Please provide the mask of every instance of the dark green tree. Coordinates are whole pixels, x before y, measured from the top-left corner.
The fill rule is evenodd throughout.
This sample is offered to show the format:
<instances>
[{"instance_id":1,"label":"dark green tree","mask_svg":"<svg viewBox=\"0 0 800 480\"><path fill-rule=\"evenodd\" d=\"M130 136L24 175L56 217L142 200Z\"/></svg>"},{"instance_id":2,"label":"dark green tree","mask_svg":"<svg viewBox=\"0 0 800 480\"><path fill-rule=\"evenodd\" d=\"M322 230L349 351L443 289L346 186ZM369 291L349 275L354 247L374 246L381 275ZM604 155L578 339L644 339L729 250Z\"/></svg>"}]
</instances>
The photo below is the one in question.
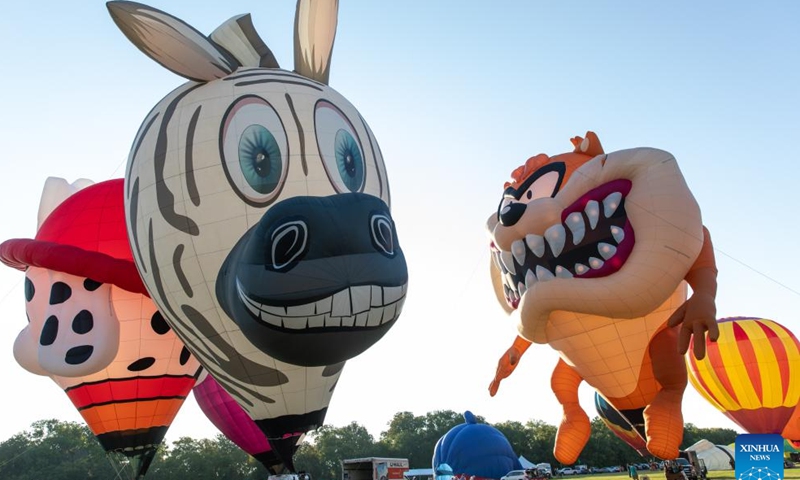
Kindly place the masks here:
<instances>
[{"instance_id":1,"label":"dark green tree","mask_svg":"<svg viewBox=\"0 0 800 480\"><path fill-rule=\"evenodd\" d=\"M387 457L408 458L411 468L430 468L436 442L446 433L455 426L464 423L463 414L450 410L430 412L423 416L415 416L409 412L400 412L395 414L389 425L389 429L381 434L378 451ZM476 417L479 422L484 422L484 418Z\"/></svg>"},{"instance_id":2,"label":"dark green tree","mask_svg":"<svg viewBox=\"0 0 800 480\"><path fill-rule=\"evenodd\" d=\"M183 437L174 442L161 456L154 461L146 478L154 480L178 480L190 478L205 479L253 480L266 478L269 474L263 466L221 434L212 439L203 439L197 440L187 437Z\"/></svg>"},{"instance_id":3,"label":"dark green tree","mask_svg":"<svg viewBox=\"0 0 800 480\"><path fill-rule=\"evenodd\" d=\"M315 453L305 453L310 463L306 464L298 460L296 467L310 472L315 479L342 479L341 460L346 459L373 456L378 456L374 439L364 427L352 421L349 425L339 428L325 425L309 435L314 447ZM315 464L310 462L316 456ZM320 468L316 472L314 468Z\"/></svg>"},{"instance_id":4,"label":"dark green tree","mask_svg":"<svg viewBox=\"0 0 800 480\"><path fill-rule=\"evenodd\" d=\"M732 429L722 428L699 428L693 424L689 423L684 426L684 432L683 441L681 445L681 449L688 448L701 439L705 439L716 445L727 445L734 442L738 433Z\"/></svg>"},{"instance_id":5,"label":"dark green tree","mask_svg":"<svg viewBox=\"0 0 800 480\"><path fill-rule=\"evenodd\" d=\"M113 478L118 475L113 464L118 461L113 456L109 458L87 427L74 422L63 422L53 419L34 422L30 430L17 434L0 444L0 478L8 480L32 480L37 479L60 480L100 479Z\"/></svg>"},{"instance_id":6,"label":"dark green tree","mask_svg":"<svg viewBox=\"0 0 800 480\"><path fill-rule=\"evenodd\" d=\"M600 417L595 417L591 424L592 432L589 440L581 455L577 464L582 464L601 467L610 466L624 466L630 463L641 463L650 461L650 457L642 457L639 453L618 437L606 426Z\"/></svg>"}]
</instances>

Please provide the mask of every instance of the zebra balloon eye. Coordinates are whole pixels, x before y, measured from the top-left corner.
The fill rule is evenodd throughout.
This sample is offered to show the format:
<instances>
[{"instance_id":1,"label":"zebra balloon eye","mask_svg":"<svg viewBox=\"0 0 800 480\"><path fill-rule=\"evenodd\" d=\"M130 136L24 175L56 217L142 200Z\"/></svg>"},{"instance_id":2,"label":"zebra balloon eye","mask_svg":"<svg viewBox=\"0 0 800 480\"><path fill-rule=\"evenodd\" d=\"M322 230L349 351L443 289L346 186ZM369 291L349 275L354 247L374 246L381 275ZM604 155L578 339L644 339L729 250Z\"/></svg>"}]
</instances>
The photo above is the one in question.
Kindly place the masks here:
<instances>
[{"instance_id":1,"label":"zebra balloon eye","mask_svg":"<svg viewBox=\"0 0 800 480\"><path fill-rule=\"evenodd\" d=\"M286 133L279 116L269 103L259 97L248 95L240 98L229 108L224 117L221 129L220 146L224 169L229 182L237 194L247 203L254 206L266 206L277 197L286 178L288 157L288 142Z\"/></svg>"},{"instance_id":2,"label":"zebra balloon eye","mask_svg":"<svg viewBox=\"0 0 800 480\"><path fill-rule=\"evenodd\" d=\"M315 129L318 148L327 174L338 193L363 191L366 175L366 171L363 151L356 132L352 125L342 112L329 102L321 101L316 104L315 115Z\"/></svg>"}]
</instances>

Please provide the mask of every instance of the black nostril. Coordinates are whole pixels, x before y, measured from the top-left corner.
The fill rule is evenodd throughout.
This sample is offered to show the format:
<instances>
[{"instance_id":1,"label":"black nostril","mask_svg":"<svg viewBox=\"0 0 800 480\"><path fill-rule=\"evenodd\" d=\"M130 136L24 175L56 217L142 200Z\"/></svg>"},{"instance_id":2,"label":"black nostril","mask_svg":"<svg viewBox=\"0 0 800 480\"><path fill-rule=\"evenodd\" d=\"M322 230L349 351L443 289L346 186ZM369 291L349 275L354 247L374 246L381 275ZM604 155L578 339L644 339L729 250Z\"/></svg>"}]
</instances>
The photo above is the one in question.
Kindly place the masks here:
<instances>
[{"instance_id":1,"label":"black nostril","mask_svg":"<svg viewBox=\"0 0 800 480\"><path fill-rule=\"evenodd\" d=\"M501 208L499 214L500 223L505 226L510 226L516 224L523 215L526 209L527 204L523 203L512 203Z\"/></svg>"},{"instance_id":2,"label":"black nostril","mask_svg":"<svg viewBox=\"0 0 800 480\"><path fill-rule=\"evenodd\" d=\"M269 269L277 271L288 271L297 263L308 250L308 228L306 222L300 219L292 219L284 222L273 229L268 241L267 256L265 266Z\"/></svg>"},{"instance_id":3,"label":"black nostril","mask_svg":"<svg viewBox=\"0 0 800 480\"><path fill-rule=\"evenodd\" d=\"M388 256L394 256L394 246L393 223L390 217L384 213L375 213L370 216L370 228L373 245L378 251Z\"/></svg>"}]
</instances>

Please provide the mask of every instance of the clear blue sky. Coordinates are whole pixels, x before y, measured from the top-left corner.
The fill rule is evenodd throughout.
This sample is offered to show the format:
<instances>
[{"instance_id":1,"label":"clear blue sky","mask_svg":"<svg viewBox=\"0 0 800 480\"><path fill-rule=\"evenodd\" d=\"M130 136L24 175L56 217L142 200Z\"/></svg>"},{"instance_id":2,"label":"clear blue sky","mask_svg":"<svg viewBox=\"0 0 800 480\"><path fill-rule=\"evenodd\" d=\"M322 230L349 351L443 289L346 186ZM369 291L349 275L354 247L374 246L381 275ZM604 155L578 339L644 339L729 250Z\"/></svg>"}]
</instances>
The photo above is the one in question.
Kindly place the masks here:
<instances>
[{"instance_id":1,"label":"clear blue sky","mask_svg":"<svg viewBox=\"0 0 800 480\"><path fill-rule=\"evenodd\" d=\"M594 129L607 151L639 146L658 147L673 152L697 198L716 246L719 270L718 313L722 316L746 315L772 318L800 334L797 224L800 130L800 4L793 2L652 2L428 1L380 2L342 0L329 84L357 106L380 142L391 181L394 217L409 266L410 288L402 318L382 341L346 365L329 408L327 423L339 426L358 420L377 437L395 412L407 410L419 415L436 409L469 410L492 421L540 419L557 425L561 414L548 382L557 357L548 346L534 346L494 399L486 392L498 358L514 339L514 324L494 301L488 277L488 249L483 224L499 203L503 183L515 167L537 153L557 154L570 149L569 138ZM5 45L0 80L0 239L34 236L40 192L47 176L100 180L121 177L133 136L150 107L183 81L144 56L117 30L101 1L11 3L0 18L0 44ZM51 417L79 421L79 415L53 382L20 369L10 350L25 321L21 272L0 267L0 364L5 387L0 415L0 439L5 439L39 419ZM251 11L254 23L284 68L292 69L293 0L204 2L161 0L151 5L178 16L206 34L232 15ZM170 442L181 436L210 437L217 433L190 397L166 437ZM689 388L684 405L685 421L704 427L736 427ZM581 389L584 406L593 417L592 390Z\"/></svg>"}]
</instances>

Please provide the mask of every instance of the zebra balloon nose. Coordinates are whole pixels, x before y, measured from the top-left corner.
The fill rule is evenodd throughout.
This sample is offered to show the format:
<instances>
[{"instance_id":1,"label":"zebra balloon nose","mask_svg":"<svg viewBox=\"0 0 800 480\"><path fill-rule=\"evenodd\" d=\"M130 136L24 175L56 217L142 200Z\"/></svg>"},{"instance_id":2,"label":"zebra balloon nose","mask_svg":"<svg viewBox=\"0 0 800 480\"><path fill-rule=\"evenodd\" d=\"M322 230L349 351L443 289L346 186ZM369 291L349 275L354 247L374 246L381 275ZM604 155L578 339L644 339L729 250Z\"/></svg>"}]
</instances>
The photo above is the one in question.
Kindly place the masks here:
<instances>
[{"instance_id":1,"label":"zebra balloon nose","mask_svg":"<svg viewBox=\"0 0 800 480\"><path fill-rule=\"evenodd\" d=\"M320 197L296 197L274 204L260 221L247 248L249 260L254 261L260 256L267 270L283 273L291 271L301 260L311 260L356 254L377 253L390 258L394 257L398 248L394 224L386 203L377 197L360 193L351 193Z\"/></svg>"},{"instance_id":2,"label":"zebra balloon nose","mask_svg":"<svg viewBox=\"0 0 800 480\"><path fill-rule=\"evenodd\" d=\"M349 193L320 197L294 197L275 203L233 248L220 269L216 285L217 297L228 316L236 322L249 341L262 351L283 362L303 366L333 365L358 355L381 338L392 326L402 310L408 279L407 267L388 205L378 197L361 193Z\"/></svg>"}]
</instances>

